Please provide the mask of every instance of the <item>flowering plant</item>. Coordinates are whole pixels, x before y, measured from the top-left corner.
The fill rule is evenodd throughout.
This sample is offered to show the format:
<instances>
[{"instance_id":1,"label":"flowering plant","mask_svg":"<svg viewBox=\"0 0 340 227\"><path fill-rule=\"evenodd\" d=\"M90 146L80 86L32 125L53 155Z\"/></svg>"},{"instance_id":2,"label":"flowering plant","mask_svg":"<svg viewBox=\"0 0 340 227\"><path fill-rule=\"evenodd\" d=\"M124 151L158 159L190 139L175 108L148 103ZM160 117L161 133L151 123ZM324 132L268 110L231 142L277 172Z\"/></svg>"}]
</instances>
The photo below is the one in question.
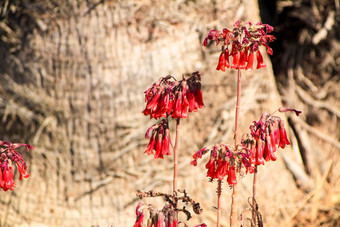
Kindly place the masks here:
<instances>
[{"instance_id":1,"label":"flowering plant","mask_svg":"<svg viewBox=\"0 0 340 227\"><path fill-rule=\"evenodd\" d=\"M25 148L26 146L27 151L31 149L33 151L34 147L28 144L14 143L12 143L4 141L0 141L0 150L1 154L0 159L0 188L1 188L5 191L12 190L16 186L13 175L14 175L13 168L14 164L16 164L18 170L20 175L19 179L21 182L22 178L27 178L31 175L30 174L27 170L27 166L21 154L14 149L24 146Z\"/></svg>"},{"instance_id":2,"label":"flowering plant","mask_svg":"<svg viewBox=\"0 0 340 227\"><path fill-rule=\"evenodd\" d=\"M268 34L273 31L273 27L267 24L263 24L260 22L254 25L250 22L245 23L241 21L237 21L234 25L232 31L226 28L221 31L217 30L211 30L206 38L204 39L203 46L207 46L209 40L216 42L216 45L221 45L222 49L219 60L216 70L220 70L224 72L225 68L242 69L252 70L254 63L254 54L256 55L257 63L256 69L266 67L261 52L259 48L261 46L265 46L269 55L273 54L272 50L267 43L275 40L275 36ZM232 59L232 63L230 65L229 57L233 58Z\"/></svg>"}]
</instances>

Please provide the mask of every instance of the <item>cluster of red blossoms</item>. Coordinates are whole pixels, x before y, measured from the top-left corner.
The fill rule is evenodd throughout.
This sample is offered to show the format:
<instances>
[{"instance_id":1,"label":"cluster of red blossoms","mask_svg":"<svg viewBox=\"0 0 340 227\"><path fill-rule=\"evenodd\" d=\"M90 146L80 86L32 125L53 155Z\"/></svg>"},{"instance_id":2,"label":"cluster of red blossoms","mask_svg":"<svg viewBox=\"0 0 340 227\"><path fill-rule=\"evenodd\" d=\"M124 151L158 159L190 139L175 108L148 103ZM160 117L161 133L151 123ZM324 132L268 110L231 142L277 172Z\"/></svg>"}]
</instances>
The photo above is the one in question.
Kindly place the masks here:
<instances>
[{"instance_id":1,"label":"cluster of red blossoms","mask_svg":"<svg viewBox=\"0 0 340 227\"><path fill-rule=\"evenodd\" d=\"M249 155L246 148L239 152L233 152L224 144L218 144L210 148L204 148L196 152L193 156L194 160L190 163L195 166L197 165L197 159L201 158L206 153L210 152L210 158L208 162L205 166L207 170L207 177L214 179L223 180L224 177L228 175L227 181L229 185L237 184L236 175L236 169L240 168L242 164L246 168L246 172L252 173L254 171L253 168L249 162Z\"/></svg>"},{"instance_id":2,"label":"cluster of red blossoms","mask_svg":"<svg viewBox=\"0 0 340 227\"><path fill-rule=\"evenodd\" d=\"M219 58L219 62L216 70L220 70L225 71L225 68L242 69L252 70L254 63L254 55L256 55L257 63L257 69L264 67L266 67L261 53L259 49L260 46L265 46L269 55L272 55L273 50L266 44L275 40L275 36L267 34L273 32L273 27L267 24L263 24L260 22L254 25L250 22L245 23L241 21L237 21L234 25L232 31L226 28L222 32L218 30L211 30L208 35L205 39L203 43L204 47L208 45L208 40L216 41L216 45L222 44L222 51ZM232 62L230 65L229 59L230 55L232 58ZM232 48L229 51L229 46Z\"/></svg>"},{"instance_id":3,"label":"cluster of red blossoms","mask_svg":"<svg viewBox=\"0 0 340 227\"><path fill-rule=\"evenodd\" d=\"M284 149L286 145L290 145L290 142L288 141L286 131L284 127L284 122L278 116L274 116L267 113L263 113L259 121L254 121L250 127L252 139L248 139L241 142L250 149L251 153L250 163L257 165L264 165L264 161L274 161L278 158L273 154L277 151L277 146Z\"/></svg>"},{"instance_id":4,"label":"cluster of red blossoms","mask_svg":"<svg viewBox=\"0 0 340 227\"><path fill-rule=\"evenodd\" d=\"M180 224L179 223L176 217L176 211L168 204L165 205L162 210L155 210L148 206L141 203L139 203L136 208L136 218L137 216L135 223L132 227L144 227L142 226L151 227L176 227ZM194 226L196 227L207 227L207 225L203 223L201 224Z\"/></svg>"},{"instance_id":5,"label":"cluster of red blossoms","mask_svg":"<svg viewBox=\"0 0 340 227\"><path fill-rule=\"evenodd\" d=\"M167 119L162 119L161 122L150 127L147 131L145 135L145 138L150 138L149 144L148 144L147 148L144 153L145 153L149 155L154 154L155 159L159 158L163 159L164 154L165 155L171 155L170 146L170 133ZM149 134L152 129L151 136L151 138Z\"/></svg>"},{"instance_id":6,"label":"cluster of red blossoms","mask_svg":"<svg viewBox=\"0 0 340 227\"><path fill-rule=\"evenodd\" d=\"M136 208L136 221L133 227L141 227L145 226L150 227L176 227L178 226L178 222L176 218L176 212L169 205L165 205L163 209L160 211L154 210L149 207L139 203ZM148 218L145 218L146 214L149 213Z\"/></svg>"},{"instance_id":7,"label":"cluster of red blossoms","mask_svg":"<svg viewBox=\"0 0 340 227\"><path fill-rule=\"evenodd\" d=\"M11 190L16 186L13 176L14 175L13 171L12 164L15 163L19 172L20 176L19 180L22 180L23 177L27 179L30 175L31 174L27 172L27 166L21 154L16 151L15 149L21 147L21 146L25 146L27 150L31 149L34 150L33 146L26 144L11 143L4 141L0 141L0 154L1 152L0 159L0 186L4 191Z\"/></svg>"},{"instance_id":8,"label":"cluster of red blossoms","mask_svg":"<svg viewBox=\"0 0 340 227\"><path fill-rule=\"evenodd\" d=\"M194 72L188 79L183 78L181 81L177 81L171 76L162 77L156 82L150 88L145 91L145 97L146 107L144 111L143 110L144 115L150 115L150 118L154 118L157 119L162 117L166 118L166 117L170 116L174 118L188 118L188 112L196 112L200 108L204 106L202 93L201 86L201 77L198 72Z\"/></svg>"}]
</instances>

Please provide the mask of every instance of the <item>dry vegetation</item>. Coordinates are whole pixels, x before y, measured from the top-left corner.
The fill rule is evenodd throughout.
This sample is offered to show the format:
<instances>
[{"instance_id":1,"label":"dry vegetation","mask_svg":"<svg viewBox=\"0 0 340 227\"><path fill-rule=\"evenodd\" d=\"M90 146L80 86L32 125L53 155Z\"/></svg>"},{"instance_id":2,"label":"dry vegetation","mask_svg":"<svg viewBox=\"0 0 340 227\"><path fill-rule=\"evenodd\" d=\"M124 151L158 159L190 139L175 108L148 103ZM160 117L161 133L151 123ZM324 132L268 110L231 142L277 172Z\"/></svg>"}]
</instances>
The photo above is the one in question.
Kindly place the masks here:
<instances>
[{"instance_id":1,"label":"dry vegetation","mask_svg":"<svg viewBox=\"0 0 340 227\"><path fill-rule=\"evenodd\" d=\"M256 1L206 0L186 1L182 0L170 1L114 1L56 1L5 1L1 3L0 38L0 133L5 140L32 143L37 149L26 158L33 174L28 180L19 183L13 192L1 192L0 209L4 211L0 215L1 225L16 226L21 224L57 226L111 226L131 226L134 220L134 209L138 199L135 195L137 190L146 191L153 189L167 193L171 189L172 166L169 160L155 160L142 154L148 141L143 139L146 128L153 124L140 113L143 108L143 91L160 76L171 74L177 77L198 70L203 74L203 89L206 107L183 122L183 139L180 145L179 188L184 188L194 200L200 202L204 212L190 224L204 221L210 226L215 220L215 185L206 181L204 166L193 168L189 165L193 152L205 145L223 141L231 141L233 132L235 83L236 73L215 72L219 52L213 47L201 49L202 38L210 29L230 26L238 19L256 22L260 20ZM340 176L339 172L340 132L339 128L340 102L339 78L340 70L340 14L338 1L313 0L309 5L298 1L279 1L270 21L277 21L277 43L272 60L274 66L275 78L270 66L258 72L244 74L244 80L241 130L247 133L249 124L263 111L274 112L282 103L304 111L300 119L288 115L293 149L280 152L278 160L260 169L258 199L265 226L319 226L336 226L340 221ZM240 212L248 207L247 200L251 193L248 184L252 180L247 176L240 184ZM223 216L228 214L230 190L225 185L223 193Z\"/></svg>"}]
</instances>

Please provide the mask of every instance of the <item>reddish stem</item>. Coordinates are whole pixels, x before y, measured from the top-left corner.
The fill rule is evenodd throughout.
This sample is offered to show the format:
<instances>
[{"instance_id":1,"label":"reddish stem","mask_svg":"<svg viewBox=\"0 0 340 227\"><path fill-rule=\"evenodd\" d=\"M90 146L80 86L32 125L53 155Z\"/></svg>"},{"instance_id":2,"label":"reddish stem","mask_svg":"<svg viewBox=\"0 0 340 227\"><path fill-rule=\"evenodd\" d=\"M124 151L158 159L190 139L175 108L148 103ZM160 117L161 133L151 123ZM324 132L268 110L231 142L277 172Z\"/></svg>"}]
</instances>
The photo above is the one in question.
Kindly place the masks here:
<instances>
[{"instance_id":1,"label":"reddish stem","mask_svg":"<svg viewBox=\"0 0 340 227\"><path fill-rule=\"evenodd\" d=\"M176 193L177 189L177 171L178 156L177 152L179 141L179 132L180 118L177 118L176 121L176 131L175 144L173 152L174 154L174 167L173 184L173 193Z\"/></svg>"},{"instance_id":2,"label":"reddish stem","mask_svg":"<svg viewBox=\"0 0 340 227\"><path fill-rule=\"evenodd\" d=\"M222 181L220 180L218 180L218 184L217 193L218 197L217 208L217 227L220 227L220 216L221 210L220 205L221 201L221 197L222 187L221 189Z\"/></svg>"},{"instance_id":3,"label":"reddish stem","mask_svg":"<svg viewBox=\"0 0 340 227\"><path fill-rule=\"evenodd\" d=\"M256 195L256 189L257 173L257 165L255 165L254 175L253 180L253 193L252 210L252 221L254 225L255 227L256 225L256 199L255 201ZM255 152L255 160L257 160L257 155Z\"/></svg>"},{"instance_id":4,"label":"reddish stem","mask_svg":"<svg viewBox=\"0 0 340 227\"><path fill-rule=\"evenodd\" d=\"M235 117L235 132L234 136L235 140L235 149L237 149L238 138L238 134L239 114L240 105L241 93L241 71L242 70L238 69L237 92L236 108ZM236 205L237 185L235 183L233 186L232 198L231 207L230 222L230 226L232 227L236 226L237 215L236 206Z\"/></svg>"}]
</instances>

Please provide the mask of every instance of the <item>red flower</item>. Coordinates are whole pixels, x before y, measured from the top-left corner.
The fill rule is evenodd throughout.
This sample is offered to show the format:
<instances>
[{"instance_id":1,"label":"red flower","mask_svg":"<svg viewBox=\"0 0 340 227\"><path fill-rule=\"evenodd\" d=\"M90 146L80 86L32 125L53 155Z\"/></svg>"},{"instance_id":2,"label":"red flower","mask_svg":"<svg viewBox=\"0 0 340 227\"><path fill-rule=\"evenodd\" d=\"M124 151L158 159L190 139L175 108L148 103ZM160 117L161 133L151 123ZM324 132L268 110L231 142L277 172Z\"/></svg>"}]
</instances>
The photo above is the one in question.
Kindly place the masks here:
<instances>
[{"instance_id":1,"label":"red flower","mask_svg":"<svg viewBox=\"0 0 340 227\"><path fill-rule=\"evenodd\" d=\"M166 118L170 116L174 118L188 118L188 109L189 107L189 112L196 111L204 106L200 80L201 80L199 72L195 72L187 79L183 79L180 81L172 81L173 77L172 76L162 77L156 82L150 88L145 91L145 100L147 103L146 107L143 111L143 115L150 115L150 118Z\"/></svg>"},{"instance_id":2,"label":"red flower","mask_svg":"<svg viewBox=\"0 0 340 227\"><path fill-rule=\"evenodd\" d=\"M289 142L287 137L286 130L285 130L283 121L281 121L279 125L280 129L280 138L279 147L284 148L285 148L286 145L290 145L290 142Z\"/></svg>"},{"instance_id":3,"label":"red flower","mask_svg":"<svg viewBox=\"0 0 340 227\"><path fill-rule=\"evenodd\" d=\"M200 224L195 226L196 227L206 227L208 226L204 223Z\"/></svg>"},{"instance_id":4,"label":"red flower","mask_svg":"<svg viewBox=\"0 0 340 227\"><path fill-rule=\"evenodd\" d=\"M21 182L22 178L22 177L27 178L30 176L30 173L27 172L27 168L26 164L24 164L20 162L16 162L18 170L20 174L20 178L19 179Z\"/></svg>"},{"instance_id":5,"label":"red flower","mask_svg":"<svg viewBox=\"0 0 340 227\"><path fill-rule=\"evenodd\" d=\"M248 63L246 67L247 70L252 70L253 68L254 57L254 53L252 52L250 52L248 58Z\"/></svg>"},{"instance_id":6,"label":"red flower","mask_svg":"<svg viewBox=\"0 0 340 227\"><path fill-rule=\"evenodd\" d=\"M217 30L211 30L208 35L204 40L203 45L206 46L208 45L208 40L216 41L216 45L222 44L222 52L220 55L217 70L225 71L225 67L230 68L229 59L229 47L231 44L231 50L230 54L233 58L231 68L236 69L246 69L250 70L253 69L254 52L256 52L257 58L258 60L257 69L265 67L261 53L257 52L259 50L259 46L265 46L269 55L273 53L272 49L266 44L275 40L275 36L267 34L273 32L273 27L266 24L258 23L254 25L251 22L245 23L241 21L237 21L234 25L232 31L226 28L221 32ZM252 51L251 52L248 57L248 50Z\"/></svg>"},{"instance_id":7,"label":"red flower","mask_svg":"<svg viewBox=\"0 0 340 227\"><path fill-rule=\"evenodd\" d=\"M264 165L264 163L263 154L265 145L263 141L261 140L263 139L258 139L256 142L256 165L262 165L260 164Z\"/></svg>"},{"instance_id":8,"label":"red flower","mask_svg":"<svg viewBox=\"0 0 340 227\"><path fill-rule=\"evenodd\" d=\"M163 139L162 146L162 151L163 155L171 155L170 146L170 133L168 127L165 131L165 135Z\"/></svg>"},{"instance_id":9,"label":"red flower","mask_svg":"<svg viewBox=\"0 0 340 227\"><path fill-rule=\"evenodd\" d=\"M219 158L217 167L216 172L216 178L220 179L218 180L223 180L223 179L228 173L228 165L227 161L223 160L220 159L222 158Z\"/></svg>"},{"instance_id":10,"label":"red flower","mask_svg":"<svg viewBox=\"0 0 340 227\"><path fill-rule=\"evenodd\" d=\"M259 49L257 52L256 50L257 65L257 69L261 68L266 67L265 63L264 63L262 55Z\"/></svg>"},{"instance_id":11,"label":"red flower","mask_svg":"<svg viewBox=\"0 0 340 227\"><path fill-rule=\"evenodd\" d=\"M146 153L148 155L153 154L153 151L155 146L156 138L155 140L156 134L157 133L154 133L151 138L147 147L147 148L144 153Z\"/></svg>"},{"instance_id":12,"label":"red flower","mask_svg":"<svg viewBox=\"0 0 340 227\"><path fill-rule=\"evenodd\" d=\"M238 51L236 54L231 57L233 57L233 61L231 67L231 68L236 69L238 69L240 64L240 54Z\"/></svg>"},{"instance_id":13,"label":"red flower","mask_svg":"<svg viewBox=\"0 0 340 227\"><path fill-rule=\"evenodd\" d=\"M0 188L4 188L4 178L2 169L0 169Z\"/></svg>"},{"instance_id":14,"label":"red flower","mask_svg":"<svg viewBox=\"0 0 340 227\"><path fill-rule=\"evenodd\" d=\"M4 185L3 190L5 191L10 190L14 190L12 189L16 186L13 178L13 170L11 166L6 169L3 170L4 181Z\"/></svg>"},{"instance_id":15,"label":"red flower","mask_svg":"<svg viewBox=\"0 0 340 227\"><path fill-rule=\"evenodd\" d=\"M248 56L248 49L246 46L245 50L240 52L239 68L240 69L246 69Z\"/></svg>"},{"instance_id":16,"label":"red flower","mask_svg":"<svg viewBox=\"0 0 340 227\"><path fill-rule=\"evenodd\" d=\"M265 146L263 157L264 157L265 161L269 161L270 160L275 161L277 159L274 154L273 145L272 147L270 136L267 135L266 137L266 141ZM275 145L274 146L275 148Z\"/></svg>"},{"instance_id":17,"label":"red flower","mask_svg":"<svg viewBox=\"0 0 340 227\"><path fill-rule=\"evenodd\" d=\"M206 169L208 169L207 173L207 177L215 178L216 174L215 169L215 160L212 156L206 165L205 164Z\"/></svg>"},{"instance_id":18,"label":"red flower","mask_svg":"<svg viewBox=\"0 0 340 227\"><path fill-rule=\"evenodd\" d=\"M235 166L233 165L234 166L230 166L229 169L227 181L229 185L233 185L237 184L236 176L235 171Z\"/></svg>"},{"instance_id":19,"label":"red flower","mask_svg":"<svg viewBox=\"0 0 340 227\"><path fill-rule=\"evenodd\" d=\"M204 105L203 100L203 96L202 91L200 88L196 90L195 93L195 99L197 103L199 108L202 108Z\"/></svg>"},{"instance_id":20,"label":"red flower","mask_svg":"<svg viewBox=\"0 0 340 227\"><path fill-rule=\"evenodd\" d=\"M144 217L144 216L143 212L139 211L139 209L141 205L142 204L138 204L136 208L136 220L134 225L132 226L135 227L143 227L142 224Z\"/></svg>"},{"instance_id":21,"label":"red flower","mask_svg":"<svg viewBox=\"0 0 340 227\"><path fill-rule=\"evenodd\" d=\"M220 70L224 72L225 72L226 59L225 55L225 51L222 51L219 58L219 62L217 67L216 70Z\"/></svg>"},{"instance_id":22,"label":"red flower","mask_svg":"<svg viewBox=\"0 0 340 227\"><path fill-rule=\"evenodd\" d=\"M155 96L153 96L153 97L148 103L146 107L146 109L151 109L149 110L155 111L156 109L161 95L162 89L159 89Z\"/></svg>"}]
</instances>

